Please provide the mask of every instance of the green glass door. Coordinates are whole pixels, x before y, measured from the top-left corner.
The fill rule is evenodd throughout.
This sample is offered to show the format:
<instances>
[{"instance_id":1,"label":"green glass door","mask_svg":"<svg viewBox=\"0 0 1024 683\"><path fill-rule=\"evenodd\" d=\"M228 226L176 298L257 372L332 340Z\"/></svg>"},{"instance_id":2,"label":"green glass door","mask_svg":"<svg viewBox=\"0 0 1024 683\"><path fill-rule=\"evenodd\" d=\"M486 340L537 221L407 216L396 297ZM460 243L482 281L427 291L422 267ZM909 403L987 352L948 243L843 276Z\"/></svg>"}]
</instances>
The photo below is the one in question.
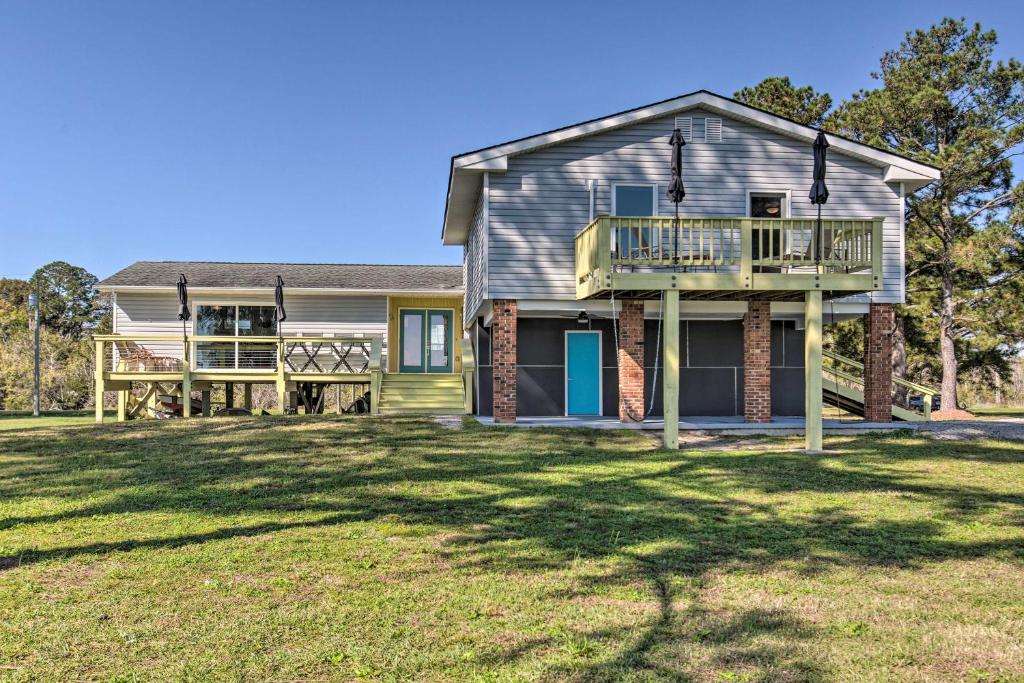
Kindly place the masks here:
<instances>
[{"instance_id":1,"label":"green glass door","mask_svg":"<svg viewBox=\"0 0 1024 683\"><path fill-rule=\"evenodd\" d=\"M452 354L453 340L453 327L452 322L453 312L449 310L429 310L427 317L427 372L440 373L450 373L453 369Z\"/></svg>"},{"instance_id":2,"label":"green glass door","mask_svg":"<svg viewBox=\"0 0 1024 683\"><path fill-rule=\"evenodd\" d=\"M453 369L453 351L454 335L452 310L418 309L402 309L400 312L399 371L405 373L450 373Z\"/></svg>"}]
</instances>

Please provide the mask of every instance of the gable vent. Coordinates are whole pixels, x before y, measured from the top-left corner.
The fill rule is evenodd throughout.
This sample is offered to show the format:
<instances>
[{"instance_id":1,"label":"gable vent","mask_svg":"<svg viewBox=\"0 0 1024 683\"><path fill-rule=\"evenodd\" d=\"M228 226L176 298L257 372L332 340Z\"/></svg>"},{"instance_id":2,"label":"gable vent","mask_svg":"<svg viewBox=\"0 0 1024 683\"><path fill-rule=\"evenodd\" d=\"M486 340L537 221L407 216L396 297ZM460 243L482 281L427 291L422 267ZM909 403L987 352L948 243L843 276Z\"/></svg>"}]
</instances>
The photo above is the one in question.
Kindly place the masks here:
<instances>
[{"instance_id":1,"label":"gable vent","mask_svg":"<svg viewBox=\"0 0 1024 683\"><path fill-rule=\"evenodd\" d=\"M712 143L721 142L722 138L722 118L707 118L705 122L705 142Z\"/></svg>"},{"instance_id":2,"label":"gable vent","mask_svg":"<svg viewBox=\"0 0 1024 683\"><path fill-rule=\"evenodd\" d=\"M691 141L692 137L692 117L675 117L675 128L679 129L687 142Z\"/></svg>"}]
</instances>

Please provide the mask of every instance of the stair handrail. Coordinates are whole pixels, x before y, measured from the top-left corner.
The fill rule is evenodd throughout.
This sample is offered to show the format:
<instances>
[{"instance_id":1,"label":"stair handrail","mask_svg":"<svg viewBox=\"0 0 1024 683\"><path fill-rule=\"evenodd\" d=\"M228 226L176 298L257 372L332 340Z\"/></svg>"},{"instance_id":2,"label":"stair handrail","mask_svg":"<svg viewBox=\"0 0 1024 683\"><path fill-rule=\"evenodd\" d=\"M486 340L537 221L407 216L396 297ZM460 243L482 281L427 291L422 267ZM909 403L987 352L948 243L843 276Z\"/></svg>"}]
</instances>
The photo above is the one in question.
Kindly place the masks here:
<instances>
[{"instance_id":1,"label":"stair handrail","mask_svg":"<svg viewBox=\"0 0 1024 683\"><path fill-rule=\"evenodd\" d=\"M372 415L380 415L380 409L379 400L383 374L382 365L382 352L383 342L381 335L374 335L371 339L371 346L368 367L370 375L370 411Z\"/></svg>"},{"instance_id":2,"label":"stair handrail","mask_svg":"<svg viewBox=\"0 0 1024 683\"><path fill-rule=\"evenodd\" d=\"M940 393L937 389L913 382L893 375L892 380L894 384L905 388L914 393L922 394L922 413L926 419L930 419L932 398ZM843 364L863 372L864 368L863 362L844 356L833 351L823 350L823 356L829 358L838 363ZM864 382L863 378L857 378L833 367L824 369L847 381L853 381L863 386Z\"/></svg>"},{"instance_id":3,"label":"stair handrail","mask_svg":"<svg viewBox=\"0 0 1024 683\"><path fill-rule=\"evenodd\" d=\"M939 391L935 388L909 381L894 375L893 380L894 383L922 394L938 395ZM864 367L863 363L831 351L823 350L823 355L834 360L859 370L863 371Z\"/></svg>"},{"instance_id":4,"label":"stair handrail","mask_svg":"<svg viewBox=\"0 0 1024 683\"><path fill-rule=\"evenodd\" d=\"M461 340L462 372L464 388L464 409L466 414L472 414L473 410L473 385L476 366L474 351L471 339L464 336Z\"/></svg>"}]
</instances>

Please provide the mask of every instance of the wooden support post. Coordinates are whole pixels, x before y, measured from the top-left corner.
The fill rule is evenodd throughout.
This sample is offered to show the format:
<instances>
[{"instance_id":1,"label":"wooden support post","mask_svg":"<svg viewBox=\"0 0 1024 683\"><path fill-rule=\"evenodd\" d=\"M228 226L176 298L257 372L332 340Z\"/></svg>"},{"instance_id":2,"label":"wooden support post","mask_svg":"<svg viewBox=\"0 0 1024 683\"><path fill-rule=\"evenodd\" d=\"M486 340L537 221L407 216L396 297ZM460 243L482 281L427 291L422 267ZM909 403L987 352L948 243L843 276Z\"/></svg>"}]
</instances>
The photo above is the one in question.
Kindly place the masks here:
<instances>
[{"instance_id":1,"label":"wooden support post","mask_svg":"<svg viewBox=\"0 0 1024 683\"><path fill-rule=\"evenodd\" d=\"M122 389L117 392L118 399L117 404L117 422L125 422L128 418L128 400L130 389Z\"/></svg>"},{"instance_id":2,"label":"wooden support post","mask_svg":"<svg viewBox=\"0 0 1024 683\"><path fill-rule=\"evenodd\" d=\"M371 395L370 404L370 411L372 415L380 415L379 397L383 374L381 362L382 350L382 338L379 336L373 336L371 343L371 349L369 365L370 375L370 391Z\"/></svg>"},{"instance_id":3,"label":"wooden support post","mask_svg":"<svg viewBox=\"0 0 1024 683\"><path fill-rule=\"evenodd\" d=\"M225 408L229 409L234 407L234 383L230 382L225 382Z\"/></svg>"},{"instance_id":4,"label":"wooden support post","mask_svg":"<svg viewBox=\"0 0 1024 683\"><path fill-rule=\"evenodd\" d=\"M247 410L252 410L252 385L249 383L245 383L243 386L243 407Z\"/></svg>"},{"instance_id":5,"label":"wooden support post","mask_svg":"<svg viewBox=\"0 0 1024 683\"><path fill-rule=\"evenodd\" d=\"M105 388L104 365L104 341L95 341L96 354L95 363L95 419L98 424L102 423L104 419L104 394Z\"/></svg>"},{"instance_id":6,"label":"wooden support post","mask_svg":"<svg viewBox=\"0 0 1024 683\"><path fill-rule=\"evenodd\" d=\"M276 385L279 411L283 415L287 413L287 385L285 371L284 346L283 342L279 341L278 346L277 372L276 377Z\"/></svg>"},{"instance_id":7,"label":"wooden support post","mask_svg":"<svg viewBox=\"0 0 1024 683\"><path fill-rule=\"evenodd\" d=\"M665 293L663 331L664 348L663 387L664 447L671 449L678 449L679 395L680 363L679 336L679 290L667 290Z\"/></svg>"},{"instance_id":8,"label":"wooden support post","mask_svg":"<svg viewBox=\"0 0 1024 683\"><path fill-rule=\"evenodd\" d=\"M201 391L201 395L202 417L211 417L211 391L209 389Z\"/></svg>"},{"instance_id":9,"label":"wooden support post","mask_svg":"<svg viewBox=\"0 0 1024 683\"><path fill-rule=\"evenodd\" d=\"M822 448L822 417L823 413L822 376L822 295L820 289L805 292L805 352L804 356L805 372L805 447L808 452L820 452Z\"/></svg>"},{"instance_id":10,"label":"wooden support post","mask_svg":"<svg viewBox=\"0 0 1024 683\"><path fill-rule=\"evenodd\" d=\"M186 363L183 368L182 373L181 395L182 405L182 416L185 418L191 417L191 393L192 385L190 369L189 365Z\"/></svg>"},{"instance_id":11,"label":"wooden support post","mask_svg":"<svg viewBox=\"0 0 1024 683\"><path fill-rule=\"evenodd\" d=\"M162 388L160 383L155 382L150 384L147 396L147 406L150 410L149 417L155 416L156 412L155 412L158 408L158 396Z\"/></svg>"},{"instance_id":12,"label":"wooden support post","mask_svg":"<svg viewBox=\"0 0 1024 683\"><path fill-rule=\"evenodd\" d=\"M341 398L341 384L339 383L335 385L336 411L339 415L343 413L343 408Z\"/></svg>"}]
</instances>

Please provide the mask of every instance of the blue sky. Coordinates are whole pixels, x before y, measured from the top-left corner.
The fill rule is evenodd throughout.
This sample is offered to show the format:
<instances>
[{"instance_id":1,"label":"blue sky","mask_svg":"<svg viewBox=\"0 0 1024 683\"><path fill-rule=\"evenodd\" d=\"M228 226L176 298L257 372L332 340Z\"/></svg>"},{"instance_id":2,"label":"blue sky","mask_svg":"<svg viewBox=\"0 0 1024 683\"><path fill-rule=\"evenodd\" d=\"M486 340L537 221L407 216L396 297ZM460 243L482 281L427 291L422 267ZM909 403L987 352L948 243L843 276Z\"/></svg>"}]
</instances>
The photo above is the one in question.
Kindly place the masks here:
<instances>
[{"instance_id":1,"label":"blue sky","mask_svg":"<svg viewBox=\"0 0 1024 683\"><path fill-rule=\"evenodd\" d=\"M139 259L421 263L460 263L462 250L439 244L450 155L703 88L728 95L769 75L785 75L841 98L871 84L870 75L883 51L897 45L904 31L962 14L1000 32L1000 57L1024 57L1024 11L1021 3L877 2L793 3L548 2L167 2L3 1L0 14L0 276L27 277L38 266L58 258L85 266L101 278Z\"/></svg>"}]
</instances>

